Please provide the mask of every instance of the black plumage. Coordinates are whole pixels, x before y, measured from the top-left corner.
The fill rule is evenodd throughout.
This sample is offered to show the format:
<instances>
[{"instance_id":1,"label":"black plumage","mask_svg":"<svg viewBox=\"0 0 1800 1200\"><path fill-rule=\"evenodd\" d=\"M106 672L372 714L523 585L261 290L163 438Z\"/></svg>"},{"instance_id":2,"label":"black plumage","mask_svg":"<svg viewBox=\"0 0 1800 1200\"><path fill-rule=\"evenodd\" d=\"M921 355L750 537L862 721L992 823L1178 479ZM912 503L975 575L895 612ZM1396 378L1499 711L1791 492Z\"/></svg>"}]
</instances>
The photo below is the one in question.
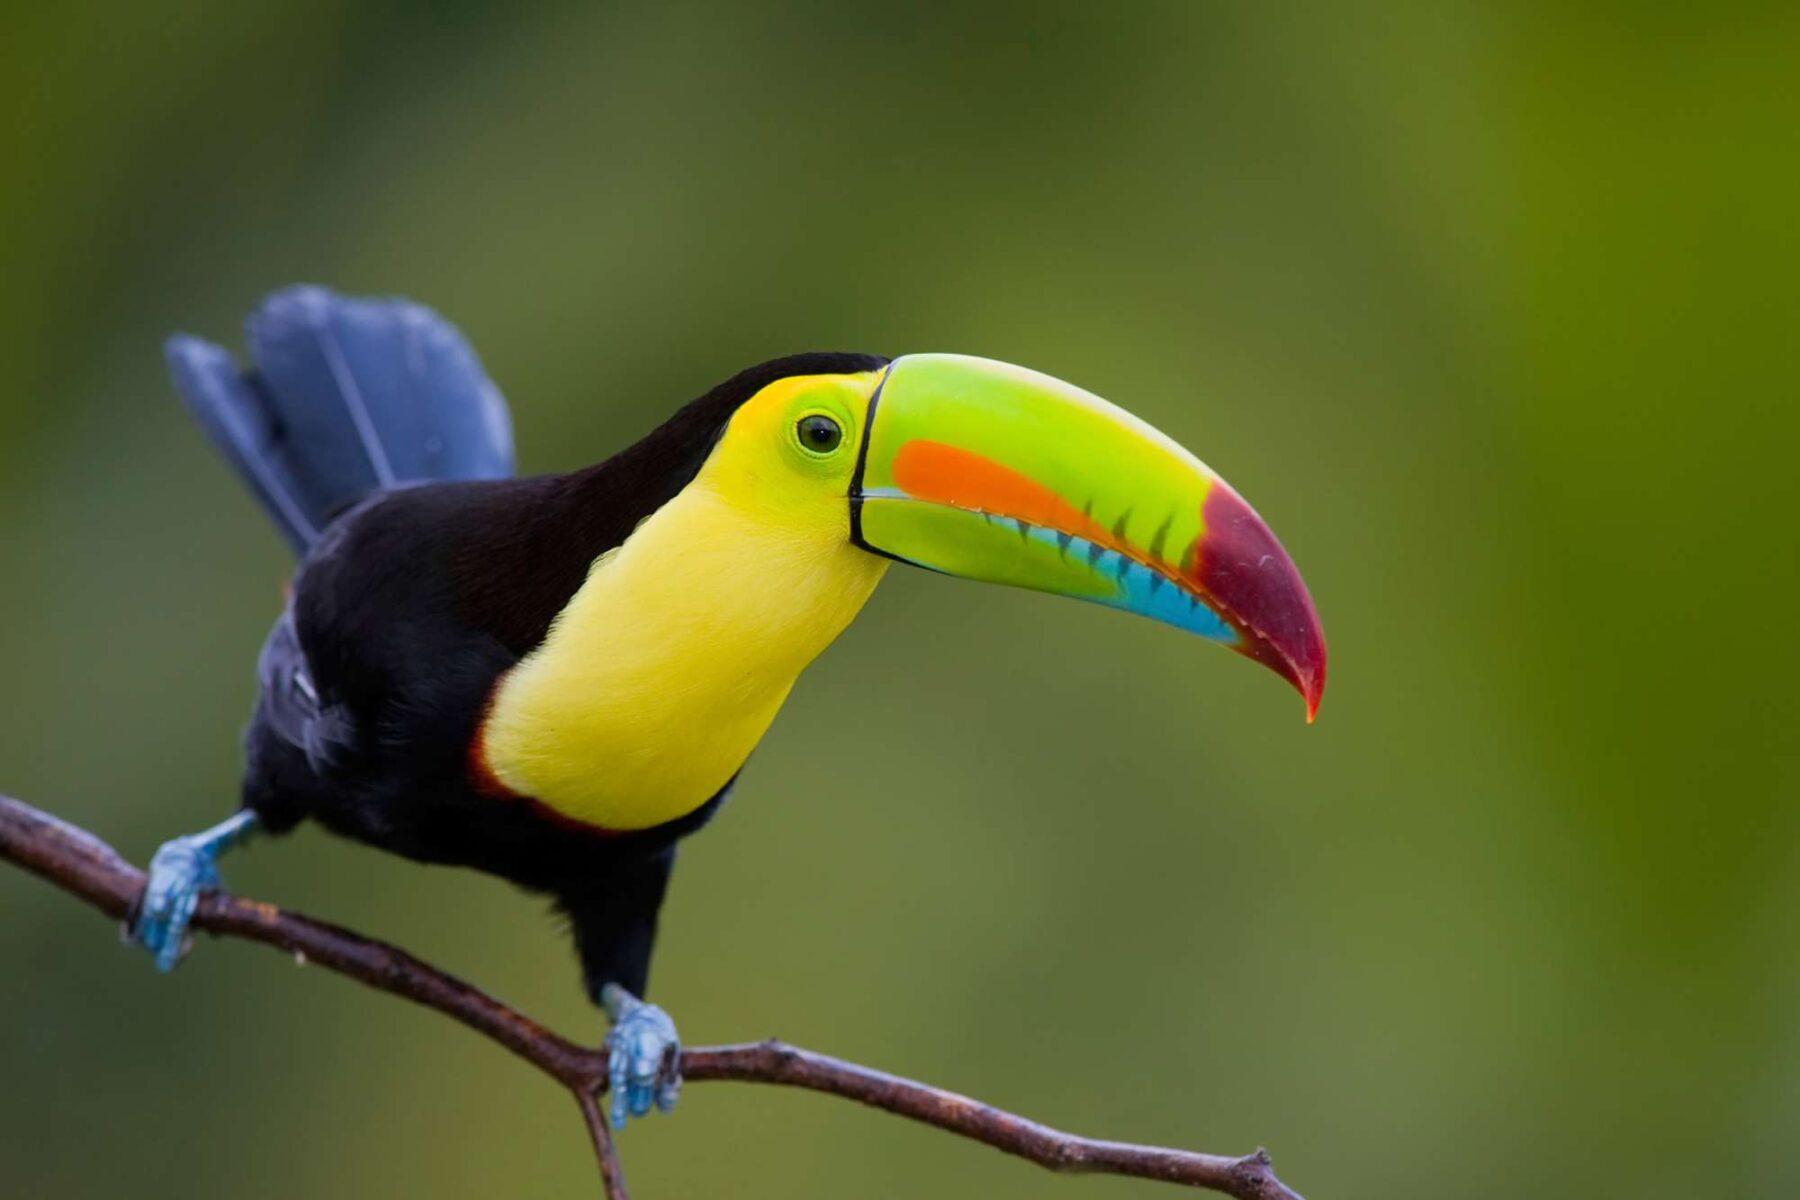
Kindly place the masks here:
<instances>
[{"instance_id":1,"label":"black plumage","mask_svg":"<svg viewBox=\"0 0 1800 1200\"><path fill-rule=\"evenodd\" d=\"M288 607L267 638L259 664L259 698L248 730L242 802L277 833L311 817L335 832L419 861L475 867L552 896L569 915L590 995L612 982L643 995L656 919L679 838L706 823L731 785L686 817L652 829L619 834L585 827L485 783L470 750L498 678L538 644L593 564L692 479L738 405L772 382L790 375L869 371L887 360L863 355L815 354L779 359L744 371L691 403L643 439L597 466L565 475L513 479L506 406L455 329L428 310L402 301L345 300L319 288L295 288L271 297L249 323L253 367L242 372L225 351L192 338L175 338L168 349L175 385L301 556Z\"/></svg>"}]
</instances>

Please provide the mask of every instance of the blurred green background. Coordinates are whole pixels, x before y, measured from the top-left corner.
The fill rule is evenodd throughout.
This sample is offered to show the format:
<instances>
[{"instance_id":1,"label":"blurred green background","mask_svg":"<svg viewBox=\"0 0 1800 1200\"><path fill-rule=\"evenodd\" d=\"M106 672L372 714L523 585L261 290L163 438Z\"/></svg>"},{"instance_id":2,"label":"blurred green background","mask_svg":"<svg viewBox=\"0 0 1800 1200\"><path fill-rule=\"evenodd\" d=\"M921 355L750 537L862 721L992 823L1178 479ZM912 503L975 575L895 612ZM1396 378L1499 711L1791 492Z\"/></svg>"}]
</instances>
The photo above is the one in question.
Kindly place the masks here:
<instances>
[{"instance_id":1,"label":"blurred green background","mask_svg":"<svg viewBox=\"0 0 1800 1200\"><path fill-rule=\"evenodd\" d=\"M1331 637L1332 685L1316 728L1277 680L1191 638L1099 609L895 570L862 619L809 673L718 822L687 848L665 919L654 990L693 1043L782 1035L1096 1134L1240 1152L1265 1142L1308 1197L1778 1196L1800 1191L1800 757L1794 735L1795 636L1800 17L1793 6L1033 4L911 8L395 4L12 6L0 38L0 580L0 788L88 825L135 857L230 810L255 656L287 564L277 538L184 417L164 380L158 342L175 327L230 341L261 293L295 279L424 299L462 325L511 400L526 469L566 469L602 457L738 367L796 349L963 350L1025 363L1092 387L1190 444L1254 500L1306 572ZM591 1196L594 1166L567 1099L502 1052L452 1025L244 944L209 942L165 979L82 906L0 869L0 1189L15 1197ZM622 1140L639 1196L1167 1195L1150 1183L1052 1179L993 1153L831 1099L711 1083ZM475 874L417 868L306 830L229 862L232 886L400 942L579 1037L602 1033L544 904Z\"/></svg>"}]
</instances>

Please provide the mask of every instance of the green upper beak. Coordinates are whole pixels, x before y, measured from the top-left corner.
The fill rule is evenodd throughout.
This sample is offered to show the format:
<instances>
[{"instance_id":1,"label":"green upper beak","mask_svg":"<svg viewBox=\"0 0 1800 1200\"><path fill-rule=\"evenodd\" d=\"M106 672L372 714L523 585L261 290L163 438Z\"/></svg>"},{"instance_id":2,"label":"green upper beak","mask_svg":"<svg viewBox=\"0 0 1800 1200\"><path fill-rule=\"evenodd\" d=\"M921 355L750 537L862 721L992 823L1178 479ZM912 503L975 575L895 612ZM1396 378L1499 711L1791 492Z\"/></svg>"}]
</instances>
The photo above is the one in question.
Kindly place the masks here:
<instances>
[{"instance_id":1,"label":"green upper beak","mask_svg":"<svg viewBox=\"0 0 1800 1200\"><path fill-rule=\"evenodd\" d=\"M920 353L892 361L871 401L850 496L852 537L870 551L953 575L1077 597L1148 616L1226 644L1287 678L1304 696L1310 721L1325 688L1326 655L1322 630L1303 579L1270 530L1234 490L1182 446L1131 414L1070 384L1024 368L968 356Z\"/></svg>"}]
</instances>

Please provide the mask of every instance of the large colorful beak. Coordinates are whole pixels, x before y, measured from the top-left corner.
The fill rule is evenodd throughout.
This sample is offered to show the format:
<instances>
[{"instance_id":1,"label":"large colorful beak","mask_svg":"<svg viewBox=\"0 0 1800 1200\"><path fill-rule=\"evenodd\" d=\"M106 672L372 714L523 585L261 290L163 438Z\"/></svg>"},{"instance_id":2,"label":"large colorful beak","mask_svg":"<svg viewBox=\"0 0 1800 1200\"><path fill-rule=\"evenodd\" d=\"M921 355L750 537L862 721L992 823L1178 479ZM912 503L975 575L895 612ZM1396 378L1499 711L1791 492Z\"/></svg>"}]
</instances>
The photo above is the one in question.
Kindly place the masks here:
<instances>
[{"instance_id":1,"label":"large colorful beak","mask_svg":"<svg viewBox=\"0 0 1800 1200\"><path fill-rule=\"evenodd\" d=\"M1070 596L1141 614L1220 642L1276 671L1301 691L1311 721L1325 688L1326 656L1323 634L1306 586L1276 537L1238 494L1191 453L1146 423L1094 395L1038 372L985 359L943 354L901 356L887 368L870 406L851 495L852 533L859 545L886 556L956 576Z\"/></svg>"}]
</instances>

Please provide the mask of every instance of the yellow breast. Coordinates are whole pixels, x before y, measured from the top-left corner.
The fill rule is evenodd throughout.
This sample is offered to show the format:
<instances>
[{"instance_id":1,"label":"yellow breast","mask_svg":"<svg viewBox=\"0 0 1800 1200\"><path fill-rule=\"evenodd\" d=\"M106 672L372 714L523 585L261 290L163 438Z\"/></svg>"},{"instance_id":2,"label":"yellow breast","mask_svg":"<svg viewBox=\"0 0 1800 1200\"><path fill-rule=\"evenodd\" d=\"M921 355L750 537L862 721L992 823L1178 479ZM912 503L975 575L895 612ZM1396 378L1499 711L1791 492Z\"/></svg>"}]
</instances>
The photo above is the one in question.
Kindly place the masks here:
<instances>
[{"instance_id":1,"label":"yellow breast","mask_svg":"<svg viewBox=\"0 0 1800 1200\"><path fill-rule=\"evenodd\" d=\"M847 511L840 495L833 506L770 505L754 480L711 464L678 496L646 520L620 548L600 559L538 648L501 680L482 735L486 764L502 784L575 820L615 830L642 830L683 816L706 802L734 776L764 734L802 669L854 618L885 570L886 561L856 548L847 539Z\"/></svg>"}]
</instances>

